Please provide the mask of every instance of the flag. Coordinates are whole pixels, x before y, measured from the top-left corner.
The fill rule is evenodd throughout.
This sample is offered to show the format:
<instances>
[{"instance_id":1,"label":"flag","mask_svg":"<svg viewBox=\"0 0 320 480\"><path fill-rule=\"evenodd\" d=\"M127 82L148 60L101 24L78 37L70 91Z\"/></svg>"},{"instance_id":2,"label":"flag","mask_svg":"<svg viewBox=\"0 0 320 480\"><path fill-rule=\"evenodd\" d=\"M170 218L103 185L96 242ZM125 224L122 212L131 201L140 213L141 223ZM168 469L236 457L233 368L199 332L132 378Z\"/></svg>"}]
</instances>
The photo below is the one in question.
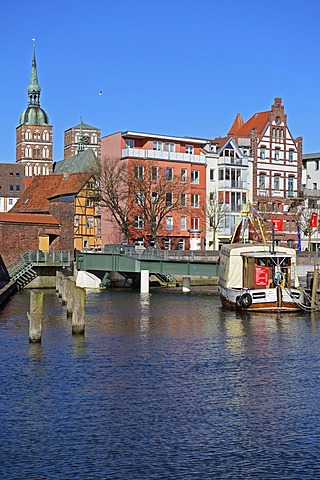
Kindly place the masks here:
<instances>
[{"instance_id":1,"label":"flag","mask_svg":"<svg viewBox=\"0 0 320 480\"><path fill-rule=\"evenodd\" d=\"M251 205L250 204L250 209L251 213L257 217L261 220L263 220L263 218L255 208Z\"/></svg>"},{"instance_id":2,"label":"flag","mask_svg":"<svg viewBox=\"0 0 320 480\"><path fill-rule=\"evenodd\" d=\"M317 228L318 224L318 214L315 212L314 211L311 215L310 220L310 227L315 228Z\"/></svg>"},{"instance_id":3,"label":"flag","mask_svg":"<svg viewBox=\"0 0 320 480\"><path fill-rule=\"evenodd\" d=\"M241 220L236 229L232 239L231 238L231 243L235 243L239 242L241 233L242 225L242 220Z\"/></svg>"},{"instance_id":4,"label":"flag","mask_svg":"<svg viewBox=\"0 0 320 480\"><path fill-rule=\"evenodd\" d=\"M298 242L298 246L297 250L300 251L301 251L301 233L300 228L298 225L297 230Z\"/></svg>"}]
</instances>

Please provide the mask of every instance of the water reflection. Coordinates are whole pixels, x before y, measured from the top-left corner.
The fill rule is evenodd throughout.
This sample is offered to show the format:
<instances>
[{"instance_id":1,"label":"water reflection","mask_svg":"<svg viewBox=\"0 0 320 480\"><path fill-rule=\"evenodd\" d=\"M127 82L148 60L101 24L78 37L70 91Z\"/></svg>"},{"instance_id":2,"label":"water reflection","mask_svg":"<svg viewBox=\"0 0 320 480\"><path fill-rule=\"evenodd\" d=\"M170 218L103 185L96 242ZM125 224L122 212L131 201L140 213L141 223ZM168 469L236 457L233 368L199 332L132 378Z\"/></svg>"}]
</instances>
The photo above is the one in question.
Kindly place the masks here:
<instances>
[{"instance_id":1,"label":"water reflection","mask_svg":"<svg viewBox=\"0 0 320 480\"><path fill-rule=\"evenodd\" d=\"M54 292L46 294L42 344L29 344L26 313L29 300L27 291L17 295L0 314L0 351L1 371L0 409L2 432L0 443L0 478L31 479L167 479L288 479L314 479L319 477L319 357L320 339L317 319L304 314L279 316L239 314L222 309L218 297L211 291L192 292L187 296L177 291L159 291L141 295L135 292L115 290L87 294L85 337L71 335L71 320Z\"/></svg>"}]
</instances>

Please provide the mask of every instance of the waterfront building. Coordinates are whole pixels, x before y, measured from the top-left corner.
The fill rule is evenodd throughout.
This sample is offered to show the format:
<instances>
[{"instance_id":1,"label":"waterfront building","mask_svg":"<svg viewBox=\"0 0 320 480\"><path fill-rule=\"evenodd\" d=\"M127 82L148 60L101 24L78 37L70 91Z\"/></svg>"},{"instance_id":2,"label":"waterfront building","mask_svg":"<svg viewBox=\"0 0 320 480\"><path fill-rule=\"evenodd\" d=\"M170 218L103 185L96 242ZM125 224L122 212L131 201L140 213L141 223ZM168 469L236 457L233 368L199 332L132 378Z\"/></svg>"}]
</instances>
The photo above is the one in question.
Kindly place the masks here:
<instances>
[{"instance_id":1,"label":"waterfront building","mask_svg":"<svg viewBox=\"0 0 320 480\"><path fill-rule=\"evenodd\" d=\"M40 105L40 100L41 88L38 81L38 76L35 51L34 47L32 61L30 81L27 91L28 95L28 107L21 113L18 127L16 129L16 162L23 165L25 169L25 177L32 177L36 175L49 175L52 171L53 146L52 139L52 126L50 125L49 118L46 112Z\"/></svg>"},{"instance_id":2,"label":"waterfront building","mask_svg":"<svg viewBox=\"0 0 320 480\"><path fill-rule=\"evenodd\" d=\"M127 131L122 131L103 137L101 141L101 148L102 164L112 158L127 165L128 171L138 172L142 180L145 173L144 169L152 168L154 177L158 177L156 172L165 171L167 183L184 185L184 190L181 194L181 208L169 211L158 230L156 239L152 239L144 221L143 215L137 215L133 218L129 241L133 243L136 239L141 239L147 247L151 241L156 241L161 248L170 249L205 249L206 227L205 211L206 203L206 153L204 148L209 142L205 139L183 137ZM121 236L111 216L106 211L102 218L102 224L101 228L102 244L117 243L121 240ZM174 194L167 189L166 201L170 203ZM157 179L153 178L155 200L157 193Z\"/></svg>"},{"instance_id":3,"label":"waterfront building","mask_svg":"<svg viewBox=\"0 0 320 480\"><path fill-rule=\"evenodd\" d=\"M25 189L26 185L26 181L24 173L24 167L22 164L6 163L0 163L0 212L8 212L15 204L18 200Z\"/></svg>"},{"instance_id":4,"label":"waterfront building","mask_svg":"<svg viewBox=\"0 0 320 480\"><path fill-rule=\"evenodd\" d=\"M85 150L91 150L100 161L101 155L101 133L100 129L84 123L82 121L77 125L68 129L64 133L64 159L75 156Z\"/></svg>"},{"instance_id":5,"label":"waterfront building","mask_svg":"<svg viewBox=\"0 0 320 480\"><path fill-rule=\"evenodd\" d=\"M317 228L319 228L320 210L320 152L313 152L315 153L303 154L302 157L302 162L303 166L302 171L302 182L303 206L306 210L306 215L310 217L312 212L317 213L318 227L313 229L309 244L308 236L303 231L301 232L302 238L302 250L309 249L312 251L318 251L320 247L320 236Z\"/></svg>"},{"instance_id":6,"label":"waterfront building","mask_svg":"<svg viewBox=\"0 0 320 480\"><path fill-rule=\"evenodd\" d=\"M259 212L270 220L280 220L283 228L275 234L275 244L297 248L298 244L297 227L295 220L295 215L291 207L301 196L302 162L302 137L294 138L289 129L281 98L276 98L270 110L256 113L245 123L239 113L227 135L235 138L239 146L246 146L250 157L252 157L253 164L251 192L251 201ZM267 232L270 241L271 231Z\"/></svg>"}]
</instances>

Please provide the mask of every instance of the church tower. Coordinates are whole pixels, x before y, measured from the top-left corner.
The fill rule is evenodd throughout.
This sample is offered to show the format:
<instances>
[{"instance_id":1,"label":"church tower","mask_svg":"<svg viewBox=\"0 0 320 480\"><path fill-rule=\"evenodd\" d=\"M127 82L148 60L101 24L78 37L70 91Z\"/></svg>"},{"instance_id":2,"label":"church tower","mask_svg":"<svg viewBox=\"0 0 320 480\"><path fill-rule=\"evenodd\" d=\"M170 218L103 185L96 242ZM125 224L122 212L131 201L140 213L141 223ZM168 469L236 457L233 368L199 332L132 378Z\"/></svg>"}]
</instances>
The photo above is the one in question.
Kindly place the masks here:
<instances>
[{"instance_id":1,"label":"church tower","mask_svg":"<svg viewBox=\"0 0 320 480\"><path fill-rule=\"evenodd\" d=\"M30 81L27 91L28 93L28 106L22 113L20 117L19 125L16 129L16 162L25 165L25 177L31 177L37 175L47 175L52 173L52 127L49 122L49 118L46 112L40 106L40 98L41 88L38 82L35 48L33 46L33 54Z\"/></svg>"}]
</instances>

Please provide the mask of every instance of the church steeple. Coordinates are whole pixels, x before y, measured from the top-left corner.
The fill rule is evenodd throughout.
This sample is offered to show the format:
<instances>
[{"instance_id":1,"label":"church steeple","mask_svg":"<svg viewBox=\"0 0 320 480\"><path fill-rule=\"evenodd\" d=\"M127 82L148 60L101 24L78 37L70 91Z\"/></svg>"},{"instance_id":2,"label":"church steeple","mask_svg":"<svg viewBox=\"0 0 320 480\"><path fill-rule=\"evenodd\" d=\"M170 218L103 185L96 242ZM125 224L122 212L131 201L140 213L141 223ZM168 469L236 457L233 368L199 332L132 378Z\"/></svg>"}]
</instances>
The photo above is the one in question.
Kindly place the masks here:
<instances>
[{"instance_id":1,"label":"church steeple","mask_svg":"<svg viewBox=\"0 0 320 480\"><path fill-rule=\"evenodd\" d=\"M38 78L36 62L35 47L33 47L33 54L31 71L30 82L28 88L28 105L31 106L40 106L40 98L41 88L38 81Z\"/></svg>"},{"instance_id":2,"label":"church steeple","mask_svg":"<svg viewBox=\"0 0 320 480\"><path fill-rule=\"evenodd\" d=\"M40 105L40 98L41 88L39 84L36 60L35 45L33 45L33 49L31 70L30 81L27 89L28 99L28 104L26 109L21 113L18 126L16 129L16 162L21 163L25 165L25 176L30 177L37 175L46 175L52 173L52 159L53 155L52 150L52 127L49 122L49 118L46 112Z\"/></svg>"}]
</instances>

